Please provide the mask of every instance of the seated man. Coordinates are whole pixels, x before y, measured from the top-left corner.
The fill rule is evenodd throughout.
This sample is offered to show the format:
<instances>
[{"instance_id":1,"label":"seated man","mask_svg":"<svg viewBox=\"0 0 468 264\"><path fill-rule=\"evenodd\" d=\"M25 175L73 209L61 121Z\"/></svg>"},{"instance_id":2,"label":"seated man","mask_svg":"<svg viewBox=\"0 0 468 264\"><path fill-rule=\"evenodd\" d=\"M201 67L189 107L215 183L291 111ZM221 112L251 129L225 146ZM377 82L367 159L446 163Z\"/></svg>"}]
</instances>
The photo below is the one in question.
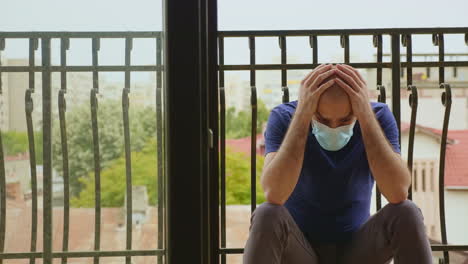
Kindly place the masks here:
<instances>
[{"instance_id":1,"label":"seated man","mask_svg":"<svg viewBox=\"0 0 468 264\"><path fill-rule=\"evenodd\" d=\"M366 84L359 72L350 66L325 64L318 67L306 76L301 83L298 100L279 105L271 111L265 133L266 155L261 181L267 202L259 206L252 215L249 238L245 247L244 264L306 264L345 263L375 264L388 263L393 259L395 264L432 264L432 256L429 242L425 232L421 210L407 198L411 180L410 172L400 156L397 124L387 104L369 102ZM370 204L374 180L389 203L370 218Z\"/></svg>"}]
</instances>

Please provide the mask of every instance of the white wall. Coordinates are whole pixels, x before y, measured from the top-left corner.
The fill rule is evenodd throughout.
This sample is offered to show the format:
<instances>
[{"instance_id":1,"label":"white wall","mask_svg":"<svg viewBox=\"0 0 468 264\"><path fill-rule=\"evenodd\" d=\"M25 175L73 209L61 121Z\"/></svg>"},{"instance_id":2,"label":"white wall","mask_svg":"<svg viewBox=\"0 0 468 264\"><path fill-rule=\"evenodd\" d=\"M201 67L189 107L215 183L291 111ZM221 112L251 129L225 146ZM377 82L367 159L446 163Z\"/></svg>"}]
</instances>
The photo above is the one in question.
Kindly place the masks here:
<instances>
[{"instance_id":1,"label":"white wall","mask_svg":"<svg viewBox=\"0 0 468 264\"><path fill-rule=\"evenodd\" d=\"M452 244L468 244L468 190L447 190L447 188L445 192L446 206L446 214L447 234L448 242Z\"/></svg>"},{"instance_id":2,"label":"white wall","mask_svg":"<svg viewBox=\"0 0 468 264\"><path fill-rule=\"evenodd\" d=\"M441 97L435 97L431 98L418 98L418 105L416 123L420 125L441 129L443 122L445 109L441 102ZM468 107L467 103L468 101L466 97L453 97L452 100L451 113L449 123L449 129L468 129ZM411 109L408 102L408 99L402 98L401 101L401 121L403 122L410 123L411 117Z\"/></svg>"}]
</instances>

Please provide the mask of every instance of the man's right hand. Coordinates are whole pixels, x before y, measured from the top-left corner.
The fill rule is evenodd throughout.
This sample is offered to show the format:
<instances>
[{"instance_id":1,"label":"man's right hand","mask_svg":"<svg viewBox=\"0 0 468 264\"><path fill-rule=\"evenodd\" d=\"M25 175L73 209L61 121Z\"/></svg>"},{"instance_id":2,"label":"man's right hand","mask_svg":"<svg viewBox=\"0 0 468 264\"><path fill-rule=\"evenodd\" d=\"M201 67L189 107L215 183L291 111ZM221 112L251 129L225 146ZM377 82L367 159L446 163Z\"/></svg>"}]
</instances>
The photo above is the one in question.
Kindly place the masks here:
<instances>
[{"instance_id":1,"label":"man's right hand","mask_svg":"<svg viewBox=\"0 0 468 264\"><path fill-rule=\"evenodd\" d=\"M331 79L324 83L322 82L329 77L335 74L335 66L328 64L322 64L309 73L301 82L299 93L297 112L298 113L308 119L311 119L317 110L318 104L321 94L335 83L335 78Z\"/></svg>"}]
</instances>

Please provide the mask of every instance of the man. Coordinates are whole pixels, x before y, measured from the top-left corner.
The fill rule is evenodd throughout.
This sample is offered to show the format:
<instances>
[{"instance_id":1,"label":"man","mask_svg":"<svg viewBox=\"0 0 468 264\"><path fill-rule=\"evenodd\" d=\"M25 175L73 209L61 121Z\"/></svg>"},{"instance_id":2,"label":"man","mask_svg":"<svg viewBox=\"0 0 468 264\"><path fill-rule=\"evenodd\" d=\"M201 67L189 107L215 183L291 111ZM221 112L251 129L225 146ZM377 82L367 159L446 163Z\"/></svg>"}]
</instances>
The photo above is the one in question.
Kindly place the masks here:
<instances>
[{"instance_id":1,"label":"man","mask_svg":"<svg viewBox=\"0 0 468 264\"><path fill-rule=\"evenodd\" d=\"M364 263L375 264L388 263L393 259L395 264L425 264L432 263L431 249L425 232L421 210L411 200L406 200L411 180L410 174L400 155L397 125L393 116L386 104L369 102L366 84L359 72L350 66L325 64L318 67L306 76L301 83L298 100L279 105L271 111L265 133L266 154L261 180L267 202L259 206L254 212L251 219L250 235L245 247L244 264L285 264ZM389 203L370 218L370 202L374 180Z\"/></svg>"}]
</instances>

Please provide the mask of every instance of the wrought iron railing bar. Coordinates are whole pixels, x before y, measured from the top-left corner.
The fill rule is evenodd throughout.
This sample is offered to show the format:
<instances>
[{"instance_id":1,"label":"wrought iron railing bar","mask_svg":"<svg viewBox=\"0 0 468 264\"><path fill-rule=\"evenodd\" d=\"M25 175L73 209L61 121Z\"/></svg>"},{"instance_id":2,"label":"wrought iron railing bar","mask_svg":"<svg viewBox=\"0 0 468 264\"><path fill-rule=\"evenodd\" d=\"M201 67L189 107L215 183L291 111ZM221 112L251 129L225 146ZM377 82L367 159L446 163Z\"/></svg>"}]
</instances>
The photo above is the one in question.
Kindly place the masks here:
<instances>
[{"instance_id":1,"label":"wrought iron railing bar","mask_svg":"<svg viewBox=\"0 0 468 264\"><path fill-rule=\"evenodd\" d=\"M444 35L442 34L434 34L432 35L433 43L436 46L438 46L439 56L439 63L443 63L445 60L444 40ZM444 83L445 81L445 68L441 66L439 66L439 83Z\"/></svg>"},{"instance_id":2,"label":"wrought iron railing bar","mask_svg":"<svg viewBox=\"0 0 468 264\"><path fill-rule=\"evenodd\" d=\"M410 63L409 64L406 68L407 72L407 85L412 85L412 77L413 69L411 65L412 61L413 54L412 49L412 35L408 34L404 34L406 35L402 35L402 44L405 48L406 46L406 62Z\"/></svg>"},{"instance_id":3,"label":"wrought iron railing bar","mask_svg":"<svg viewBox=\"0 0 468 264\"><path fill-rule=\"evenodd\" d=\"M282 68L281 73L281 88L283 93L282 96L282 103L289 102L289 89L287 83L287 70ZM279 45L281 52L281 64L287 64L287 47L286 38L285 36L281 36L280 38L279 36Z\"/></svg>"},{"instance_id":4,"label":"wrought iron railing bar","mask_svg":"<svg viewBox=\"0 0 468 264\"><path fill-rule=\"evenodd\" d=\"M47 37L41 38L42 60L42 65L44 70L42 73L42 106L43 146L43 263L52 263L53 239L53 234L52 188L52 100L51 73L50 69L51 63L51 39Z\"/></svg>"},{"instance_id":5,"label":"wrought iron railing bar","mask_svg":"<svg viewBox=\"0 0 468 264\"><path fill-rule=\"evenodd\" d=\"M407 165L409 169L411 177L411 182L413 182L413 159L414 147L415 131L416 121L418 102L418 94L416 86L412 86L413 82L412 75L413 73L411 63L407 68L407 90L410 91L409 100L409 104L411 108L411 114L409 135L408 144ZM413 53L412 50L412 35L408 34L402 35L402 44L406 49L406 61L410 63L412 62ZM412 201L412 184L411 184L408 191L408 198Z\"/></svg>"},{"instance_id":6,"label":"wrought iron railing bar","mask_svg":"<svg viewBox=\"0 0 468 264\"><path fill-rule=\"evenodd\" d=\"M378 98L378 102L386 103L386 92L385 88L382 84L382 68L383 67L379 66L376 71L377 77L377 89L379 92ZM373 46L378 49L377 50L377 57L376 59L378 64L381 64L383 60L382 51L383 44L382 35L373 35ZM379 211L382 207L382 196L379 188L376 184L376 210Z\"/></svg>"},{"instance_id":7,"label":"wrought iron railing bar","mask_svg":"<svg viewBox=\"0 0 468 264\"><path fill-rule=\"evenodd\" d=\"M378 98L378 102L385 103L386 103L386 91L385 86L381 85L377 85L377 89L379 92ZM379 188L376 183L376 211L379 211L382 207L382 196L381 192ZM381 77L382 72L380 70L380 81L382 76ZM378 78L376 79L379 79L379 73L377 70Z\"/></svg>"},{"instance_id":8,"label":"wrought iron railing bar","mask_svg":"<svg viewBox=\"0 0 468 264\"><path fill-rule=\"evenodd\" d=\"M60 58L61 64L60 66L65 67L67 66L67 51L69 50L70 44L70 40L67 38L61 38ZM67 72L66 70L62 70L61 73L61 90L67 91Z\"/></svg>"},{"instance_id":9,"label":"wrought iron railing bar","mask_svg":"<svg viewBox=\"0 0 468 264\"><path fill-rule=\"evenodd\" d=\"M2 56L2 52L4 51L5 47L5 38L4 38L0 36L0 94L2 94L2 72L4 71L4 67L2 65L2 60L1 62Z\"/></svg>"},{"instance_id":10,"label":"wrought iron railing bar","mask_svg":"<svg viewBox=\"0 0 468 264\"><path fill-rule=\"evenodd\" d=\"M316 35L313 35L309 36L309 44L312 50L312 63L315 65L318 65L318 42L317 37ZM317 66L313 67L315 68Z\"/></svg>"},{"instance_id":11,"label":"wrought iron railing bar","mask_svg":"<svg viewBox=\"0 0 468 264\"><path fill-rule=\"evenodd\" d=\"M447 139L448 129L452 100L451 88L450 85L445 83L445 67L439 67L439 78L440 88L445 90L442 94L442 103L445 107L443 126L441 142L440 158L439 171L439 209L440 215L441 235L442 243L447 245L446 219L445 216L445 195L444 191L445 173L445 159ZM439 47L439 62L444 61L444 34L433 34L433 44ZM444 251L444 262L448 264L450 260L448 251Z\"/></svg>"},{"instance_id":12,"label":"wrought iron railing bar","mask_svg":"<svg viewBox=\"0 0 468 264\"><path fill-rule=\"evenodd\" d=\"M33 123L32 119L33 105L32 93L33 94L35 90L35 76L34 72L29 72L29 88L25 92L25 107L26 121L28 140L29 153L29 157L31 177L31 193L32 197L31 206L31 232L30 251L35 253L37 244L38 207L37 194L37 181L36 158L35 144ZM38 47L38 39L31 38L29 41L29 65L35 65L35 53ZM30 259L29 263L34 264L36 259Z\"/></svg>"},{"instance_id":13,"label":"wrought iron railing bar","mask_svg":"<svg viewBox=\"0 0 468 264\"><path fill-rule=\"evenodd\" d=\"M446 250L453 251L468 251L468 245L448 245L436 244L432 244L431 247L432 251L442 251ZM243 254L244 250L243 248L220 248L219 251L222 254Z\"/></svg>"},{"instance_id":14,"label":"wrought iron railing bar","mask_svg":"<svg viewBox=\"0 0 468 264\"><path fill-rule=\"evenodd\" d=\"M2 138L1 127L0 128L0 254L4 252L5 244L6 219L6 178L5 167L4 154ZM0 264L4 263L3 262L2 258L0 258Z\"/></svg>"},{"instance_id":15,"label":"wrought iron railing bar","mask_svg":"<svg viewBox=\"0 0 468 264\"><path fill-rule=\"evenodd\" d=\"M126 179L126 250L131 250L132 246L132 215L133 205L132 192L131 149L130 137L129 110L129 98L131 79L130 71L125 71L125 86L122 92L123 125L124 129L125 157ZM133 44L133 38L127 37L125 44L125 65L129 66L131 62L131 52ZM125 256L126 264L131 264L131 256Z\"/></svg>"},{"instance_id":16,"label":"wrought iron railing bar","mask_svg":"<svg viewBox=\"0 0 468 264\"><path fill-rule=\"evenodd\" d=\"M163 66L158 67L154 65L133 65L129 66L119 65L102 65L94 66L88 65L90 66L51 66L50 69L51 72L64 72L62 71L71 72L92 72L97 70L99 72L122 72L126 71L137 72L153 72L159 70L163 70ZM35 72L43 72L44 68L41 66L32 66L34 67L26 66L1 66L0 70L4 72L30 72L31 70Z\"/></svg>"},{"instance_id":17,"label":"wrought iron railing bar","mask_svg":"<svg viewBox=\"0 0 468 264\"><path fill-rule=\"evenodd\" d=\"M158 70L156 73L156 102L157 142L157 169L158 177L157 175L158 187L158 240L157 245L158 249L163 249L164 245L164 219L163 215L164 211L164 188L163 155L163 138L162 133L163 129L162 114L162 71ZM160 70L162 63L162 42L159 36L156 40L156 64ZM163 264L163 257L158 255L157 264Z\"/></svg>"},{"instance_id":18,"label":"wrought iron railing bar","mask_svg":"<svg viewBox=\"0 0 468 264\"><path fill-rule=\"evenodd\" d=\"M407 164L411 177L411 182L413 182L413 159L415 135L416 121L417 117L418 103L418 91L416 86L410 84L407 89L410 93L409 98L409 104L411 108L411 115L409 132L408 145ZM408 199L413 200L412 193L412 183L409 188Z\"/></svg>"},{"instance_id":19,"label":"wrought iron railing bar","mask_svg":"<svg viewBox=\"0 0 468 264\"><path fill-rule=\"evenodd\" d=\"M92 124L93 138L94 152L95 186L95 222L94 245L94 250L97 251L100 249L101 222L101 180L100 173L101 175L100 152L99 137L98 114L98 100L97 96L99 93L99 75L98 71L94 69L92 73L93 85L91 96L91 106ZM92 39L92 61L93 67L97 67L99 59L98 55L100 48L100 39L96 37ZM93 263L95 264L99 264L99 258L94 256Z\"/></svg>"},{"instance_id":20,"label":"wrought iron railing bar","mask_svg":"<svg viewBox=\"0 0 468 264\"><path fill-rule=\"evenodd\" d=\"M67 74L64 70L61 74L61 87L59 91L58 100L60 133L61 139L62 158L63 174L63 183L64 187L63 192L64 197L63 230L62 247L62 251L68 251L70 222L70 204L69 167L68 144L66 125L66 102L65 95L67 91ZM65 66L67 62L67 51L69 48L69 39L65 38L61 38L61 65ZM63 264L67 264L67 258L63 257L61 263Z\"/></svg>"},{"instance_id":21,"label":"wrought iron railing bar","mask_svg":"<svg viewBox=\"0 0 468 264\"><path fill-rule=\"evenodd\" d=\"M252 120L251 125L251 212L252 214L256 207L256 145L257 123L257 100L256 77L256 71L251 69L250 74L251 98L251 116ZM255 54L255 37L249 37L250 59L250 65L256 65Z\"/></svg>"},{"instance_id":22,"label":"wrought iron railing bar","mask_svg":"<svg viewBox=\"0 0 468 264\"><path fill-rule=\"evenodd\" d=\"M290 70L309 70L315 68L321 64L258 64L254 65L244 64L242 65L227 65L219 66L219 70L230 71L239 71L262 70L279 70L283 69ZM408 67L410 66L415 68L422 67L468 67L468 61L456 61L434 62L427 61L423 62L411 62L413 63L402 62L400 63L401 67ZM391 69L393 64L390 62L377 63L373 62L369 62L367 63L349 63L349 65L355 68L370 69L378 68L379 67Z\"/></svg>"},{"instance_id":23,"label":"wrought iron railing bar","mask_svg":"<svg viewBox=\"0 0 468 264\"><path fill-rule=\"evenodd\" d=\"M439 164L439 205L440 221L442 244L447 245L446 219L445 214L445 198L444 187L445 183L444 179L445 175L445 166L446 146L447 142L448 128L450 117L451 108L452 100L451 89L450 85L445 83L441 83L440 88L445 90L442 94L442 103L445 107L443 126L441 141L440 157ZM444 259L445 263L449 263L449 256L448 251L444 251Z\"/></svg>"},{"instance_id":24,"label":"wrought iron railing bar","mask_svg":"<svg viewBox=\"0 0 468 264\"><path fill-rule=\"evenodd\" d=\"M338 36L343 34L348 35L369 35L380 34L384 35L417 34L431 34L435 33L454 34L466 34L468 31L468 27L441 27L439 28L378 28L356 29L324 29L302 30L262 30L244 31L220 31L217 35L225 37L248 37L252 36L259 37L268 37L291 36L297 37L314 35L321 36Z\"/></svg>"},{"instance_id":25,"label":"wrought iron railing bar","mask_svg":"<svg viewBox=\"0 0 468 264\"><path fill-rule=\"evenodd\" d=\"M400 35L396 34L392 34L391 37L392 67L392 111L395 117L396 122L399 133L399 143L401 146L401 104L400 99L401 101L400 89L401 91L400 82L400 73L401 69L400 60Z\"/></svg>"},{"instance_id":26,"label":"wrought iron railing bar","mask_svg":"<svg viewBox=\"0 0 468 264\"><path fill-rule=\"evenodd\" d=\"M5 165L3 145L2 141L2 137L1 126L0 129L0 254L4 252L5 242L6 218L6 178ZM2 52L5 48L5 39L0 38L0 96L3 95L2 86L2 71L1 67L2 63ZM0 257L0 264L4 263Z\"/></svg>"},{"instance_id":27,"label":"wrought iron railing bar","mask_svg":"<svg viewBox=\"0 0 468 264\"><path fill-rule=\"evenodd\" d=\"M58 38L81 39L79 38L91 39L97 37L102 39L123 38L129 37L136 38L154 38L161 37L162 32L158 31L118 31L96 32L62 32L58 31L30 32L10 32L0 31L0 38L23 38L27 39L32 38Z\"/></svg>"},{"instance_id":28,"label":"wrought iron railing bar","mask_svg":"<svg viewBox=\"0 0 468 264\"><path fill-rule=\"evenodd\" d=\"M161 256L165 254L165 250L124 250L120 251L79 251L57 252L52 252L52 258L72 258L105 257L114 257L137 256ZM7 259L17 259L42 258L44 252L20 252L16 253L6 253L0 254L0 260Z\"/></svg>"},{"instance_id":29,"label":"wrought iron railing bar","mask_svg":"<svg viewBox=\"0 0 468 264\"><path fill-rule=\"evenodd\" d=\"M344 35L340 35L340 44L341 46L344 50L344 62L347 64L351 63L350 62L350 52L349 39L349 35L345 34Z\"/></svg>"},{"instance_id":30,"label":"wrought iron railing bar","mask_svg":"<svg viewBox=\"0 0 468 264\"><path fill-rule=\"evenodd\" d=\"M376 49L377 47L377 63L380 65L383 61L383 42L382 35L373 35L373 44ZM382 85L382 68L383 67L379 66L377 68L377 85Z\"/></svg>"},{"instance_id":31,"label":"wrought iron railing bar","mask_svg":"<svg viewBox=\"0 0 468 264\"><path fill-rule=\"evenodd\" d=\"M219 74L219 89L220 119L220 178L220 186L221 190L220 195L220 202L221 206L220 211L220 222L221 234L220 244L221 248L226 247L226 133L226 111L225 80L224 71L220 69ZM219 65L224 65L224 38L219 36L218 40L219 56ZM226 255L221 253L221 264L226 264Z\"/></svg>"},{"instance_id":32,"label":"wrought iron railing bar","mask_svg":"<svg viewBox=\"0 0 468 264\"><path fill-rule=\"evenodd\" d=\"M30 38L29 41L29 65L30 67L35 66L35 53L38 48L38 39L36 38ZM35 75L33 70L31 69L30 68L29 75L29 89L32 89L32 92L34 92L35 84Z\"/></svg>"}]
</instances>

